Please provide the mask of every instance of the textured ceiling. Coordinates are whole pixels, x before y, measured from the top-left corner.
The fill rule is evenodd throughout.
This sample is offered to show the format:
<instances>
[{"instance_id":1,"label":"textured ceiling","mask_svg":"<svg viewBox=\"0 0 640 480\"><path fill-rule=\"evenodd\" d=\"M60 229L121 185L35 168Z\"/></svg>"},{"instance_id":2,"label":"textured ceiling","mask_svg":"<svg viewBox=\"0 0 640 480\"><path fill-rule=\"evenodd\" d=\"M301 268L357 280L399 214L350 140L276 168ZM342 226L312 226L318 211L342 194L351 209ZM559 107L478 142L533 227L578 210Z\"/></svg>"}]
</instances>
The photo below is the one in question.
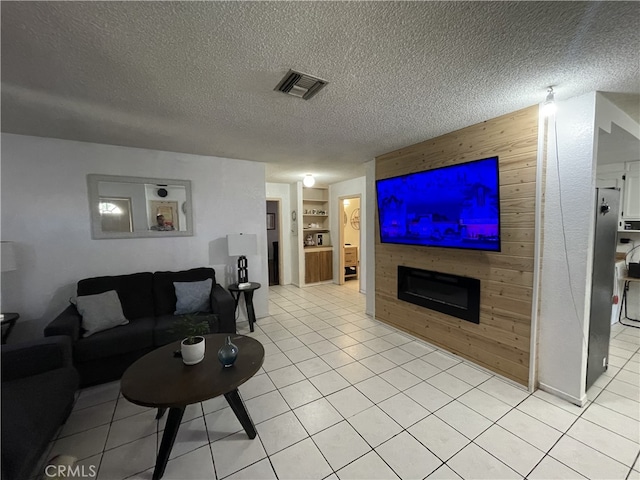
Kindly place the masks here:
<instances>
[{"instance_id":1,"label":"textured ceiling","mask_svg":"<svg viewBox=\"0 0 640 480\"><path fill-rule=\"evenodd\" d=\"M374 156L541 102L547 86L553 84L559 100L596 90L611 92L608 96L638 120L640 85L640 2L106 2L2 2L2 130L8 132L268 162L268 181L291 182L310 172L324 185L363 174L363 164ZM290 67L323 78L330 84L308 102L272 90Z\"/></svg>"}]
</instances>

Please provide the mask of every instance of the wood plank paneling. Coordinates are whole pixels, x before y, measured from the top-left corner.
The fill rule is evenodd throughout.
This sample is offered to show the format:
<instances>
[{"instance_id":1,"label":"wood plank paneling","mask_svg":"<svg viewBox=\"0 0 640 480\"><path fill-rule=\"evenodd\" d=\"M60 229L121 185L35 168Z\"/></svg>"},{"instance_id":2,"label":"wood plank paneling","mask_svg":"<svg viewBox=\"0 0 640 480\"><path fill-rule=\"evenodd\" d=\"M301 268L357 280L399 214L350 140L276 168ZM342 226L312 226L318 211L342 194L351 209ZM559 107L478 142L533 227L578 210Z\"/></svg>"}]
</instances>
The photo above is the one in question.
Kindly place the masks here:
<instances>
[{"instance_id":1,"label":"wood plank paneling","mask_svg":"<svg viewBox=\"0 0 640 480\"><path fill-rule=\"evenodd\" d=\"M468 359L524 385L528 382L534 255L535 204L538 118L538 107L534 106L445 135L376 157L376 178L381 179L494 156L499 156L501 223L501 252L486 252L428 247L380 244L376 219L376 318ZM402 265L481 279L481 301L480 324L474 324L397 299L397 265Z\"/></svg>"}]
</instances>

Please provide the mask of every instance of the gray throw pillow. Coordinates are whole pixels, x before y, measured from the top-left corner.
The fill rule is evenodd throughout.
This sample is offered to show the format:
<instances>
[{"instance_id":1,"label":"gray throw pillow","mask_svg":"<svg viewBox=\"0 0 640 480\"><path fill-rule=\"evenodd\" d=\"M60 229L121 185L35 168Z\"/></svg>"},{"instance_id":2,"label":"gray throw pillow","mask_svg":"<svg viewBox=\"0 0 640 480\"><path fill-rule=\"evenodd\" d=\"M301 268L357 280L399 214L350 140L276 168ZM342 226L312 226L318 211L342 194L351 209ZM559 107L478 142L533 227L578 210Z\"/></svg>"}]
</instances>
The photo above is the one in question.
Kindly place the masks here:
<instances>
[{"instance_id":1,"label":"gray throw pillow","mask_svg":"<svg viewBox=\"0 0 640 480\"><path fill-rule=\"evenodd\" d=\"M124 315L119 297L115 290L111 290L100 294L83 296L77 297L74 302L82 318L82 327L85 331L82 337L87 337L95 333L121 325L129 324L129 322Z\"/></svg>"},{"instance_id":2,"label":"gray throw pillow","mask_svg":"<svg viewBox=\"0 0 640 480\"><path fill-rule=\"evenodd\" d=\"M210 300L212 285L212 279L210 278L203 281L191 282L174 282L174 286L177 299L175 315L195 313L198 312L211 312Z\"/></svg>"}]
</instances>

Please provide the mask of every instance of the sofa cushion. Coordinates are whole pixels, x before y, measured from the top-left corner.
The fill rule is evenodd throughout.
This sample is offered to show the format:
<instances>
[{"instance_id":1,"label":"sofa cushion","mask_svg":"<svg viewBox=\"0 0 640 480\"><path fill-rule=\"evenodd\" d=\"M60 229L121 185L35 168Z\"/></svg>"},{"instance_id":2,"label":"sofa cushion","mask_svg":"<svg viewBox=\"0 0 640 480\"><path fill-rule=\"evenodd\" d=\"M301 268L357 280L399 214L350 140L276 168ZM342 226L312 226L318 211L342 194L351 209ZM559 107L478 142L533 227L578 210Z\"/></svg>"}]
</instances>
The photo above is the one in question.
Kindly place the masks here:
<instances>
[{"instance_id":1,"label":"sofa cushion","mask_svg":"<svg viewBox=\"0 0 640 480\"><path fill-rule=\"evenodd\" d=\"M153 281L153 274L148 272L126 275L97 277L84 279L78 282L77 291L78 296L92 295L102 293L111 290L115 290L119 296L125 317L130 320L153 316L154 312Z\"/></svg>"},{"instance_id":2,"label":"sofa cushion","mask_svg":"<svg viewBox=\"0 0 640 480\"><path fill-rule=\"evenodd\" d=\"M79 313L82 317L81 325L84 330L83 337L87 337L95 333L121 325L124 325L130 322L124 316L120 300L115 290L111 290L103 293L92 295L80 296L75 299L75 303Z\"/></svg>"},{"instance_id":3,"label":"sofa cushion","mask_svg":"<svg viewBox=\"0 0 640 480\"><path fill-rule=\"evenodd\" d=\"M177 299L174 315L189 314L200 312L211 313L211 302L212 280L210 278L202 281L192 282L174 282L174 286Z\"/></svg>"},{"instance_id":4,"label":"sofa cushion","mask_svg":"<svg viewBox=\"0 0 640 480\"><path fill-rule=\"evenodd\" d=\"M2 468L3 478L12 479L20 479L31 478L33 471L61 424L65 421L73 402L78 383L78 375L75 369L69 366L49 371L44 373L2 383L1 395L2 407L2 417L1 421L2 431Z\"/></svg>"},{"instance_id":5,"label":"sofa cushion","mask_svg":"<svg viewBox=\"0 0 640 480\"><path fill-rule=\"evenodd\" d=\"M173 314L176 310L177 297L175 291L174 282L191 282L202 281L208 279L212 279L212 285L216 285L215 272L212 268L201 267L179 272L155 272L153 275L153 289L155 312L155 316L169 315Z\"/></svg>"},{"instance_id":6,"label":"sofa cushion","mask_svg":"<svg viewBox=\"0 0 640 480\"><path fill-rule=\"evenodd\" d=\"M125 325L96 333L75 343L74 354L74 360L77 362L83 362L98 359L103 359L108 363L110 357L148 348L153 346L153 333L155 321L153 317L147 317L134 320Z\"/></svg>"},{"instance_id":7,"label":"sofa cushion","mask_svg":"<svg viewBox=\"0 0 640 480\"><path fill-rule=\"evenodd\" d=\"M154 343L156 347L162 346L175 341L184 339L185 335L180 332L174 332L175 322L179 320L182 316L164 315L156 318L156 322L154 330ZM191 315L194 317L207 321L209 324L210 333L218 333L219 329L218 314L207 314Z\"/></svg>"}]
</instances>

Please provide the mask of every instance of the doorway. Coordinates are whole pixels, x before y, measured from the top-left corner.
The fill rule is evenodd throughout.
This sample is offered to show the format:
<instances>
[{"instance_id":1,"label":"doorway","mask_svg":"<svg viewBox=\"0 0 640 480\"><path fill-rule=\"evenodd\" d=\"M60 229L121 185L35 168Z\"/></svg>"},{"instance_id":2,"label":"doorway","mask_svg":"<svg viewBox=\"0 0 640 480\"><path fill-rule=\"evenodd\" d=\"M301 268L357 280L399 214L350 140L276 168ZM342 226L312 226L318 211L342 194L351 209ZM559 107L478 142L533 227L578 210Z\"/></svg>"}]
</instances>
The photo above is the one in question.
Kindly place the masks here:
<instances>
[{"instance_id":1,"label":"doorway","mask_svg":"<svg viewBox=\"0 0 640 480\"><path fill-rule=\"evenodd\" d=\"M282 260L281 249L282 241L281 237L282 233L281 223L281 205L279 199L269 199L266 203L266 218L267 240L268 276L270 285L281 285Z\"/></svg>"},{"instance_id":2,"label":"doorway","mask_svg":"<svg viewBox=\"0 0 640 480\"><path fill-rule=\"evenodd\" d=\"M338 283L341 285L346 285L360 290L360 281L362 273L360 260L361 256L361 234L360 223L361 201L360 195L339 197L339 237L340 241L339 248L339 272Z\"/></svg>"}]
</instances>

